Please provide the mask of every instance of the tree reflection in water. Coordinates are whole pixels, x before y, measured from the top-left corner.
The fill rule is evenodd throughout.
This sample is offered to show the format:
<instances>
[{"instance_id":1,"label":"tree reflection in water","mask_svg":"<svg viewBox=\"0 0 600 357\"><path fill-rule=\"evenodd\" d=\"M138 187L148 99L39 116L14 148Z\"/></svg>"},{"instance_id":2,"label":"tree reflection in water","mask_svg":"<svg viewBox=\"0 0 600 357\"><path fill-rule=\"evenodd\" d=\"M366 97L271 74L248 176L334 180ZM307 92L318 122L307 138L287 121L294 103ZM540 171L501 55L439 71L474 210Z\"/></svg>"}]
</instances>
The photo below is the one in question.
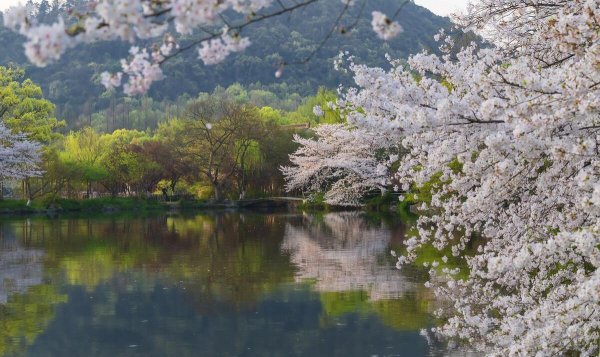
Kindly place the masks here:
<instances>
[{"instance_id":1,"label":"tree reflection in water","mask_svg":"<svg viewBox=\"0 0 600 357\"><path fill-rule=\"evenodd\" d=\"M372 301L398 298L410 291L415 291L415 283L409 281L397 270L391 269L389 265L379 263L381 256L389 253L391 231L384 223L370 224L357 212L326 214L321 220L314 217L307 217L304 224L295 227L291 222L287 225L282 249L290 253L292 263L297 266L296 281L315 280L315 289L321 292L366 291Z\"/></svg>"},{"instance_id":2,"label":"tree reflection in water","mask_svg":"<svg viewBox=\"0 0 600 357\"><path fill-rule=\"evenodd\" d=\"M406 355L422 355L427 347L416 331L429 324L428 297L418 282L394 269L388 256L390 240L402 235L397 226L370 221L358 213L331 213L323 217L286 214L206 213L189 216L156 216L132 218L118 217L0 221L0 272L5 279L4 302L0 304L0 356L25 355L62 355L67 349L75 355L94 355L93 351L102 351L101 355L257 355L366 355L379 354L408 345ZM315 284L300 282L309 279Z\"/></svg>"},{"instance_id":3,"label":"tree reflection in water","mask_svg":"<svg viewBox=\"0 0 600 357\"><path fill-rule=\"evenodd\" d=\"M323 217L307 216L301 224L287 223L282 250L291 254L291 262L298 268L295 277L297 282L314 281L314 288L321 293L321 299L326 315L322 320L330 320L350 312L356 312L364 314L376 313L385 324L400 330L417 330L428 326L432 321L429 310L433 295L424 288L422 282L399 272L386 256L390 254L390 242L403 238L404 226L392 227L382 221L373 223L364 218L364 214L359 212L327 213Z\"/></svg>"},{"instance_id":4,"label":"tree reflection in water","mask_svg":"<svg viewBox=\"0 0 600 357\"><path fill-rule=\"evenodd\" d=\"M29 345L34 342L38 335L43 332L54 316L54 306L62 302L66 302L66 296L56 292L55 287L43 282L43 268L44 250L25 247L22 240L17 239L15 232L0 225L0 356L17 354ZM21 228L29 229L29 220Z\"/></svg>"},{"instance_id":5,"label":"tree reflection in water","mask_svg":"<svg viewBox=\"0 0 600 357\"><path fill-rule=\"evenodd\" d=\"M19 241L5 237L0 232L0 304L7 304L9 294L20 293L26 292L28 288L42 283L42 260L44 256L43 250L39 249L25 248Z\"/></svg>"}]
</instances>

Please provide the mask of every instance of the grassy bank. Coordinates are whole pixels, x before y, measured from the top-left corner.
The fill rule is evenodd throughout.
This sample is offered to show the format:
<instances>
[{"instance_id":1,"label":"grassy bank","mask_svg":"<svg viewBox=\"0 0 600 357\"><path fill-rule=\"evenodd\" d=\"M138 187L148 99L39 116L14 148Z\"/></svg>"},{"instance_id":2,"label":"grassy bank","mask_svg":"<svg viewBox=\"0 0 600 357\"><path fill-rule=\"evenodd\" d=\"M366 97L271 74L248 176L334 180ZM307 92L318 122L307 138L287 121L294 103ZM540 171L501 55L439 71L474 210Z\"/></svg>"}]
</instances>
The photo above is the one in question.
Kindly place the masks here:
<instances>
[{"instance_id":1,"label":"grassy bank","mask_svg":"<svg viewBox=\"0 0 600 357\"><path fill-rule=\"evenodd\" d=\"M139 198L96 198L83 200L69 199L58 199L50 201L40 200L34 200L27 204L27 200L0 200L0 215L20 215L39 214L69 212L89 212L93 213L100 212L145 211L156 210L164 210L169 209L169 205L155 200L147 200Z\"/></svg>"},{"instance_id":2,"label":"grassy bank","mask_svg":"<svg viewBox=\"0 0 600 357\"><path fill-rule=\"evenodd\" d=\"M390 196L383 196L371 199L363 207L334 206L327 204L324 200L308 201L287 206L287 204L277 200L268 198L238 201L224 201L218 202L207 200L183 200L176 202L162 202L154 199L134 198L112 198L108 197L88 199L61 199L47 200L39 199L31 201L28 205L26 200L18 200L8 199L0 200L0 216L72 213L108 213L131 212L135 213L166 210L193 210L236 209L256 211L275 209L294 209L307 212L329 212L353 210L359 210L371 212L384 212L395 211L402 215L412 215L406 202L398 202L398 199Z\"/></svg>"},{"instance_id":3,"label":"grassy bank","mask_svg":"<svg viewBox=\"0 0 600 357\"><path fill-rule=\"evenodd\" d=\"M26 200L0 200L0 216L48 214L73 213L110 213L131 212L140 213L152 211L169 210L211 210L218 209L266 210L286 208L287 204L279 201L266 198L262 199L235 201L224 201L218 202L206 200L183 200L176 202L162 202L154 199L134 198L95 198L93 199L75 199L33 200L28 205Z\"/></svg>"}]
</instances>

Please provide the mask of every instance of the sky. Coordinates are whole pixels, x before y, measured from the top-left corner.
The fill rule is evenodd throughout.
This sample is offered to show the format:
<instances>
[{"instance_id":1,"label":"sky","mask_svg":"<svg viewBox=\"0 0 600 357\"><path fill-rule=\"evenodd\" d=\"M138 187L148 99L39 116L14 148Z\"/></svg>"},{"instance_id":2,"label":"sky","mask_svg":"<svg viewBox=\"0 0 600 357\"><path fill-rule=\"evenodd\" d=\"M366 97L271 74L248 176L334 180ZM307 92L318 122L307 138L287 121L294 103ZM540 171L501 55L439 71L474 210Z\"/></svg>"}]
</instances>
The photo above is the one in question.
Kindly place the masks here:
<instances>
[{"instance_id":1,"label":"sky","mask_svg":"<svg viewBox=\"0 0 600 357\"><path fill-rule=\"evenodd\" d=\"M474 0L415 0L415 3L419 5L427 8L431 11L438 15L442 16L446 16L457 11L465 9L468 2Z\"/></svg>"},{"instance_id":2,"label":"sky","mask_svg":"<svg viewBox=\"0 0 600 357\"><path fill-rule=\"evenodd\" d=\"M457 10L464 9L468 1L469 0L414 0L419 5L425 7L429 9L433 12L437 14L442 16L446 16L453 12ZM0 0L0 10L4 10L11 6L15 5L19 3L24 3L24 0Z\"/></svg>"}]
</instances>

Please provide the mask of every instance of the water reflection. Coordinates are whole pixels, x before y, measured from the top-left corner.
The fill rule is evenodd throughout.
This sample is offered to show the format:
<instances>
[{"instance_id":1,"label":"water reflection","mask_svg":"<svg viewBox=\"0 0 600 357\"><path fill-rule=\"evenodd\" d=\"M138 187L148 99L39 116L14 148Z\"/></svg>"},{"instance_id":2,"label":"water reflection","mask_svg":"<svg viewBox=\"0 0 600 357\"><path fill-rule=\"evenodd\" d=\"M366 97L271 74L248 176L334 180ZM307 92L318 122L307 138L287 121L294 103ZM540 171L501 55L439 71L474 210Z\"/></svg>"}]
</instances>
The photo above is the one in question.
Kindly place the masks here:
<instances>
[{"instance_id":1,"label":"water reflection","mask_svg":"<svg viewBox=\"0 0 600 357\"><path fill-rule=\"evenodd\" d=\"M137 218L121 218L0 221L0 271L4 298L0 302L0 356L25 355L38 356L89 355L175 356L186 355L220 356L355 355L427 355L428 347L417 331L431 323L428 307L429 298L413 279L400 274L387 256L390 240L402 237L402 225L396 221L385 223L380 219L369 220L357 213L339 213L316 216L272 214L207 213L193 216L160 216Z\"/></svg>"},{"instance_id":2,"label":"water reflection","mask_svg":"<svg viewBox=\"0 0 600 357\"><path fill-rule=\"evenodd\" d=\"M429 304L433 297L428 290L424 289L422 282L399 272L394 265L393 259L389 259L389 248L392 240L403 239L404 227L400 222L385 223L382 219L374 222L365 219L364 214L357 212L329 213L321 217L309 216L300 224L288 223L282 249L291 254L291 261L298 269L294 277L297 282L314 281L314 288L319 291L325 314L321 319L328 323L336 323L336 318L349 313L358 313L364 315L377 314L383 323L398 330L416 330L426 327L432 323Z\"/></svg>"},{"instance_id":3,"label":"water reflection","mask_svg":"<svg viewBox=\"0 0 600 357\"><path fill-rule=\"evenodd\" d=\"M392 231L384 223L370 224L356 212L347 213L328 213L321 220L309 216L304 224L295 226L291 223L287 224L282 249L291 253L291 262L297 266L296 281L315 279L315 288L320 292L366 291L370 300L395 299L416 288L415 283L410 282L389 264L381 264L382 256L388 254Z\"/></svg>"},{"instance_id":4,"label":"water reflection","mask_svg":"<svg viewBox=\"0 0 600 357\"><path fill-rule=\"evenodd\" d=\"M24 247L21 242L15 239L10 231L4 232L0 231L0 304L7 304L9 294L20 293L24 293L28 288L42 283L42 260L44 253L42 249L33 249Z\"/></svg>"}]
</instances>

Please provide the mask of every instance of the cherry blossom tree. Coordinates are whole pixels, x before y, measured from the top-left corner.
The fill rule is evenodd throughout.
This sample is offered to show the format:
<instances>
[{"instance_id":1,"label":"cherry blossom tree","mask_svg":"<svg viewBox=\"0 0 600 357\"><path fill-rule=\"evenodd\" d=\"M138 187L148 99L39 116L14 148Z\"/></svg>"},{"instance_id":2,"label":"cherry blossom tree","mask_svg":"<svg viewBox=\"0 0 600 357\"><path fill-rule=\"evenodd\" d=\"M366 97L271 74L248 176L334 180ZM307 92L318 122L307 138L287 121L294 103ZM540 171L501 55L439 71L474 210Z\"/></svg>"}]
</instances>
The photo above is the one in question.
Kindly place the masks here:
<instances>
[{"instance_id":1,"label":"cherry blossom tree","mask_svg":"<svg viewBox=\"0 0 600 357\"><path fill-rule=\"evenodd\" d=\"M330 204L338 205L359 206L364 195L371 190L377 190L384 193L389 188L392 175L390 167L398 158L399 143L400 137L396 131L377 132L344 124L322 125L315 128L316 138L303 138L298 135L294 135L294 139L301 147L289 157L292 165L281 168L287 183L286 187L289 191L299 189L312 194L321 192L325 192L325 201Z\"/></svg>"},{"instance_id":2,"label":"cherry blossom tree","mask_svg":"<svg viewBox=\"0 0 600 357\"><path fill-rule=\"evenodd\" d=\"M40 154L41 146L37 143L30 141L22 134L14 134L0 120L0 182L4 179L24 179L30 177L39 176L41 172L38 167L40 160Z\"/></svg>"},{"instance_id":3,"label":"cherry blossom tree","mask_svg":"<svg viewBox=\"0 0 600 357\"><path fill-rule=\"evenodd\" d=\"M251 44L250 39L242 36L243 30L252 24L295 11L322 0L162 0L98 0L90 2L90 11L74 14L75 23L67 23L61 18L52 24L37 24L26 6L11 7L3 16L5 26L26 36L25 53L32 63L41 67L60 58L67 50L80 44L113 39L119 39L133 43L146 40L158 40L149 49L132 45L129 58L121 61L122 70L116 73L102 73L101 83L107 88L120 87L124 78L123 91L129 95L146 93L153 82L165 78L160 65L184 50L197 49L199 59L206 65L219 63L232 53L243 51ZM402 7L410 1L404 1L392 18L378 11L372 12L372 27L379 37L386 40L392 38L403 30L394 19ZM343 4L341 12L328 33L324 35L323 41L306 60L310 59L325 43L335 31L348 31L337 25L349 7L355 4L356 0L341 0ZM181 45L172 32L193 39ZM285 63L281 63L274 76L281 77ZM238 16L229 17L233 13Z\"/></svg>"},{"instance_id":4,"label":"cherry blossom tree","mask_svg":"<svg viewBox=\"0 0 600 357\"><path fill-rule=\"evenodd\" d=\"M485 242L474 254L465 257L470 273L468 279L458 279L452 269L432 269L430 283L448 304L437 312L446 322L433 331L451 339L466 342L492 356L521 355L553 356L572 353L592 357L599 353L600 326L600 115L600 2L583 0L534 2L515 0L482 0L471 5L467 13L456 18L458 23L479 32L492 44L484 49L471 45L456 53L450 36L439 34L445 55L416 54L405 63L391 60L393 69L386 71L348 62L359 88L348 90L338 104L348 112L348 125L365 137L374 137L400 131L402 147L408 152L400 158L397 176L403 190L426 184L437 176L442 184L435 186L431 202L422 203L417 235L407 240L407 254L399 258L399 266L413 260L422 246L431 245L461 257L475 236L482 236ZM326 164L327 139L313 142L303 141L301 150L292 158L309 169ZM355 140L344 140L334 154L351 153L350 161L360 158L354 150ZM299 170L289 178L292 186L309 179L310 171ZM353 185L341 186L351 192L336 194L353 202ZM362 177L375 177L378 169L372 166ZM343 134L335 133L326 132L325 138Z\"/></svg>"}]
</instances>

